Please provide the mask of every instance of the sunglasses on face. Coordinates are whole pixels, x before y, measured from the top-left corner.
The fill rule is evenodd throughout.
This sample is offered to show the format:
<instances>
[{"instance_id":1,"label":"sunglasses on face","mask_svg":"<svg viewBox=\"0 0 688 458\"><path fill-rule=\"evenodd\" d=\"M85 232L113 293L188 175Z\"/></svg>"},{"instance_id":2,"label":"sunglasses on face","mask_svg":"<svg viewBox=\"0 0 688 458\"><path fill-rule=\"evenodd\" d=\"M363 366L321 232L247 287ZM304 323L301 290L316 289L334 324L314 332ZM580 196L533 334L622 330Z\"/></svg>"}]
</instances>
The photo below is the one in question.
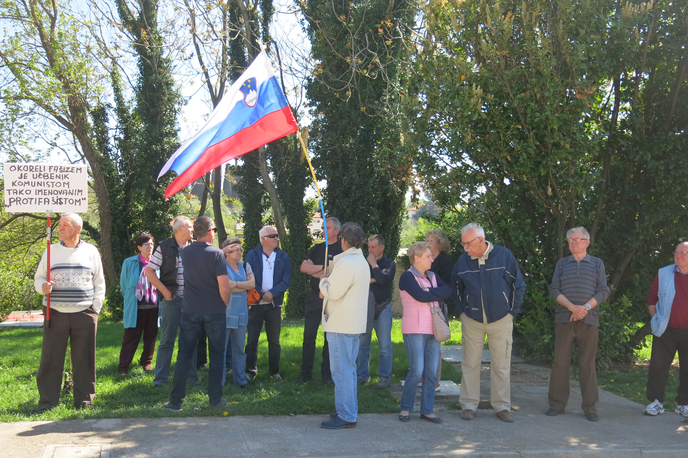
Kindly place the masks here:
<instances>
[{"instance_id":1,"label":"sunglasses on face","mask_svg":"<svg viewBox=\"0 0 688 458\"><path fill-rule=\"evenodd\" d=\"M279 238L279 235L277 234L270 234L263 237L268 238L274 239L275 238Z\"/></svg>"}]
</instances>

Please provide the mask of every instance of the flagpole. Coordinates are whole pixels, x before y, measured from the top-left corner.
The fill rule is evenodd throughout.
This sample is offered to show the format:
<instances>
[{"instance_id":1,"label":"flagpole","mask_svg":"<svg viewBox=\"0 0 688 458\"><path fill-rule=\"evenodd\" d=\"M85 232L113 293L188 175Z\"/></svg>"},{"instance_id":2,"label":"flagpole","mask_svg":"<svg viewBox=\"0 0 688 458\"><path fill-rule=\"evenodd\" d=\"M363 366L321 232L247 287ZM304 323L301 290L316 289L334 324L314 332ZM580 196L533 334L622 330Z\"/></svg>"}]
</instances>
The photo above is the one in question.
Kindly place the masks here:
<instances>
[{"instance_id":1,"label":"flagpole","mask_svg":"<svg viewBox=\"0 0 688 458\"><path fill-rule=\"evenodd\" d=\"M323 270L324 274L327 275L328 253L328 238L324 206L323 202L323 198L318 185L316 177L311 161L307 152L306 146L301 134L300 130L298 130L297 133L303 152L305 156L310 169L315 186L318 196L321 209L321 213L323 218L323 222L325 242L325 257L324 261Z\"/></svg>"}]
</instances>

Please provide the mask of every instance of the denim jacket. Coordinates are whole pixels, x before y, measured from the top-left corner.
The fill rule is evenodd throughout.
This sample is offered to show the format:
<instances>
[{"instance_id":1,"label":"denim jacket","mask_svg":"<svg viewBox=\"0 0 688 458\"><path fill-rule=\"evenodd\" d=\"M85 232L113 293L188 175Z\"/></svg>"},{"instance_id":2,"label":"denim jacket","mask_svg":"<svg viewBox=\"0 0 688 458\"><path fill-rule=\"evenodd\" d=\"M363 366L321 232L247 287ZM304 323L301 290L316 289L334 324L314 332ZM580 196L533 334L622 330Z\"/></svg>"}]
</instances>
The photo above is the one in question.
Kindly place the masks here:
<instances>
[{"instance_id":1,"label":"denim jacket","mask_svg":"<svg viewBox=\"0 0 688 458\"><path fill-rule=\"evenodd\" d=\"M651 321L651 326L653 334L659 337L663 334L667 327L669 321L675 293L675 286L674 281L676 269L676 264L659 269L658 274L659 285L658 292L659 301L656 305L656 312Z\"/></svg>"}]
</instances>

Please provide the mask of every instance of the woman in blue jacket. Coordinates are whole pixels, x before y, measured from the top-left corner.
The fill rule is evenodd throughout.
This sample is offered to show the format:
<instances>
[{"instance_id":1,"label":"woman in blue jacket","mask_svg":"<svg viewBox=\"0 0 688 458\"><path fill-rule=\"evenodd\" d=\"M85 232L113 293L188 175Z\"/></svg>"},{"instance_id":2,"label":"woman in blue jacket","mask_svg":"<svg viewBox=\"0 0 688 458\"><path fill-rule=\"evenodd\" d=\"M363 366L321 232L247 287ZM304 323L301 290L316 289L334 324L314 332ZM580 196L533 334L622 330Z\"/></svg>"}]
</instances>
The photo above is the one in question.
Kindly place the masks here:
<instances>
[{"instance_id":1,"label":"woman in blue jacket","mask_svg":"<svg viewBox=\"0 0 688 458\"><path fill-rule=\"evenodd\" d=\"M125 331L123 338L118 369L119 375L126 375L135 353L142 335L144 344L139 364L147 371L152 370L151 362L154 354L158 328L158 294L156 289L145 276L144 272L153 252L154 246L154 239L149 233L143 233L134 239L139 253L126 259L123 264L120 280L121 291L124 299L123 318Z\"/></svg>"}]
</instances>

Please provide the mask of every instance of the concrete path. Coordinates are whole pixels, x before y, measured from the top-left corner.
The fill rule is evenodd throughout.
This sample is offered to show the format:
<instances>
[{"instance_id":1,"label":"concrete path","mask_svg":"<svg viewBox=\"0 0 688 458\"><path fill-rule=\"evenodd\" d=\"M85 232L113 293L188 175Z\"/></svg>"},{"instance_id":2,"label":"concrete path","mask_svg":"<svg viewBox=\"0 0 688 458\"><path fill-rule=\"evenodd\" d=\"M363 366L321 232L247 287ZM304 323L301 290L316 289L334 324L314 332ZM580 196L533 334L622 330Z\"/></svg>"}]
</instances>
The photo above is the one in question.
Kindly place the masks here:
<instances>
[{"instance_id":1,"label":"concrete path","mask_svg":"<svg viewBox=\"0 0 688 458\"><path fill-rule=\"evenodd\" d=\"M437 401L435 412L444 419L444 425L435 425L419 419L417 408L408 424L399 422L396 414L366 414L360 416L357 429L331 431L319 428L319 424L328 418L324 415L264 417L260 416L187 418L82 420L76 421L3 423L0 428L0 458L135 457L185 458L190 457L458 457L566 457L659 458L688 457L688 425L681 416L671 412L655 417L642 416L644 406L600 390L599 423L588 422L580 410L581 399L576 383L572 384L571 398L566 413L557 417L546 417L548 369L516 363L512 369L512 400L516 422L509 424L500 421L489 408L479 410L474 421L461 420L454 404L457 400ZM483 376L483 400L490 399L486 372ZM391 388L394 394L400 391L398 384ZM489 402L483 401L480 407L488 407Z\"/></svg>"}]
</instances>

